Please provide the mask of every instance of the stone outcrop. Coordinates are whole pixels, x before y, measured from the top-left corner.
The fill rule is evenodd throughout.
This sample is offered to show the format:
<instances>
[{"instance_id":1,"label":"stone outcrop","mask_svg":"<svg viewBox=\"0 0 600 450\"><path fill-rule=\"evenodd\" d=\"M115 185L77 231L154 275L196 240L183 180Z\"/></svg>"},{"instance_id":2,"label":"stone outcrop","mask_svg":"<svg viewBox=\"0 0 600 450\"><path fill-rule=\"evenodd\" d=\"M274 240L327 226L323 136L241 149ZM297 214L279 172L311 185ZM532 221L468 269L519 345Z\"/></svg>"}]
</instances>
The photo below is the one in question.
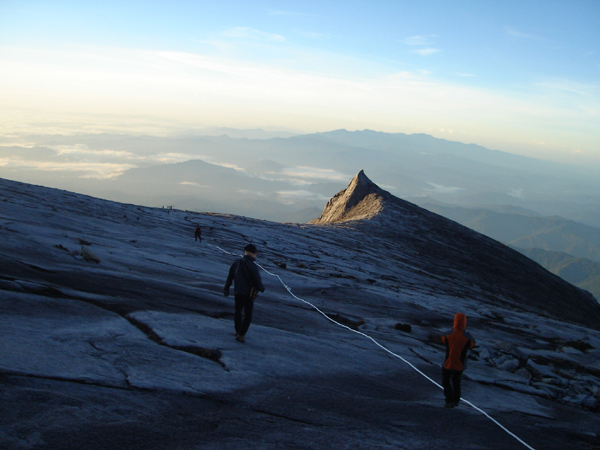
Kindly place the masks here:
<instances>
[{"instance_id":1,"label":"stone outcrop","mask_svg":"<svg viewBox=\"0 0 600 450\"><path fill-rule=\"evenodd\" d=\"M484 292L491 305L502 305L521 310L534 311L538 314L560 320L564 320L598 328L600 323L600 307L591 294L576 287L549 272L527 257L488 237L448 219L395 196L377 186L361 170L352 180L347 188L338 193L329 201L320 217L309 223L319 225L351 224L359 233L360 237L354 247L358 249L386 248L387 258L402 260L409 256L408 264L442 279L446 287L450 287L460 272L461 285L465 280L474 287L474 291L467 295L479 296Z\"/></svg>"},{"instance_id":2,"label":"stone outcrop","mask_svg":"<svg viewBox=\"0 0 600 450\"><path fill-rule=\"evenodd\" d=\"M385 202L394 196L380 188L369 179L362 169L351 181L347 188L337 194L329 201L320 217L310 222L312 224L317 224L332 223L372 218L382 211Z\"/></svg>"},{"instance_id":3,"label":"stone outcrop","mask_svg":"<svg viewBox=\"0 0 600 450\"><path fill-rule=\"evenodd\" d=\"M90 251L86 246L82 246L81 249L81 255L84 260L90 262L99 263L101 262L99 257Z\"/></svg>"}]
</instances>

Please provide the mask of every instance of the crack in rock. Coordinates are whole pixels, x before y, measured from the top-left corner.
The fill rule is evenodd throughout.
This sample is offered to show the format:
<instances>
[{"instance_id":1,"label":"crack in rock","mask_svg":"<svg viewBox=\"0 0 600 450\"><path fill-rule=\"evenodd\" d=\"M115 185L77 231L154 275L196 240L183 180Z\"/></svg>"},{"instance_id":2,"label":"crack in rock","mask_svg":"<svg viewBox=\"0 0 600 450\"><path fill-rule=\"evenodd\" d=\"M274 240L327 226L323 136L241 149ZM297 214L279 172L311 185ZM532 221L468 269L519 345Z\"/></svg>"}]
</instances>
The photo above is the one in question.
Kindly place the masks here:
<instances>
[{"instance_id":1,"label":"crack in rock","mask_svg":"<svg viewBox=\"0 0 600 450\"><path fill-rule=\"evenodd\" d=\"M189 345L181 346L167 344L148 324L144 323L129 315L123 317L130 323L148 336L149 339L158 344L172 349L182 351L197 356L211 360L219 364L224 368L227 366L221 361L222 353L219 349L210 349L202 347Z\"/></svg>"}]
</instances>

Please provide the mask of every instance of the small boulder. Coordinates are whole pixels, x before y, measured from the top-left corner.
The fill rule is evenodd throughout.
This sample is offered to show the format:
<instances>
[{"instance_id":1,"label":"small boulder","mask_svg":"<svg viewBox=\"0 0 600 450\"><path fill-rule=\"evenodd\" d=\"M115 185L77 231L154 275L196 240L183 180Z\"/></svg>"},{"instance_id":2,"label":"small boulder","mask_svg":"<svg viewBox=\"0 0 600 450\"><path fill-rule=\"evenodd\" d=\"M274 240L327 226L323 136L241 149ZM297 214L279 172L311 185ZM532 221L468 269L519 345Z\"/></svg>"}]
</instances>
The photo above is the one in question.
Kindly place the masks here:
<instances>
[{"instance_id":1,"label":"small boulder","mask_svg":"<svg viewBox=\"0 0 600 450\"><path fill-rule=\"evenodd\" d=\"M518 368L514 373L519 376L529 381L532 379L532 374L525 368Z\"/></svg>"},{"instance_id":2,"label":"small boulder","mask_svg":"<svg viewBox=\"0 0 600 450\"><path fill-rule=\"evenodd\" d=\"M486 361L489 361L491 357L491 355L488 349L486 348L482 348L479 352L479 354L480 358Z\"/></svg>"},{"instance_id":3,"label":"small boulder","mask_svg":"<svg viewBox=\"0 0 600 450\"><path fill-rule=\"evenodd\" d=\"M528 359L526 364L526 368L535 376L540 378L544 377L553 378L559 378L549 367L536 364L532 360Z\"/></svg>"},{"instance_id":4,"label":"small boulder","mask_svg":"<svg viewBox=\"0 0 600 450\"><path fill-rule=\"evenodd\" d=\"M497 349L503 352L510 353L513 347L511 343L504 342L498 341L500 342L496 342L496 345Z\"/></svg>"},{"instance_id":5,"label":"small boulder","mask_svg":"<svg viewBox=\"0 0 600 450\"><path fill-rule=\"evenodd\" d=\"M513 373L514 372L519 368L519 362L516 358L512 358L505 361L499 365L497 367L501 370Z\"/></svg>"},{"instance_id":6,"label":"small boulder","mask_svg":"<svg viewBox=\"0 0 600 450\"><path fill-rule=\"evenodd\" d=\"M82 258L86 261L92 262L99 263L101 262L99 257L98 257L93 253L86 247L82 246L81 248L81 252Z\"/></svg>"}]
</instances>

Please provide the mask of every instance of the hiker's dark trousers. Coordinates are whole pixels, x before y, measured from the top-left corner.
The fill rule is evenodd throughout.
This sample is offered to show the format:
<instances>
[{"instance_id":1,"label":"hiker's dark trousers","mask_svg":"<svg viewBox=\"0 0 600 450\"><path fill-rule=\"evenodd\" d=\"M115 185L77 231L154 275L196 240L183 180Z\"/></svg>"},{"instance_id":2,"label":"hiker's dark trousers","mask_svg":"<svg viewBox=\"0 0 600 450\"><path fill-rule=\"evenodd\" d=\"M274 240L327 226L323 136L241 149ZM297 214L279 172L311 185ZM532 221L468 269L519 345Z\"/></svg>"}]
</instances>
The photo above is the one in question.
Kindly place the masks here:
<instances>
[{"instance_id":1,"label":"hiker's dark trousers","mask_svg":"<svg viewBox=\"0 0 600 450\"><path fill-rule=\"evenodd\" d=\"M235 316L234 314L235 331L240 335L244 336L248 330L252 319L254 300L248 296L240 295L235 295Z\"/></svg>"},{"instance_id":2,"label":"hiker's dark trousers","mask_svg":"<svg viewBox=\"0 0 600 450\"><path fill-rule=\"evenodd\" d=\"M445 399L446 403L451 404L458 404L461 397L461 381L462 371L452 370L442 368L442 384L444 391Z\"/></svg>"}]
</instances>

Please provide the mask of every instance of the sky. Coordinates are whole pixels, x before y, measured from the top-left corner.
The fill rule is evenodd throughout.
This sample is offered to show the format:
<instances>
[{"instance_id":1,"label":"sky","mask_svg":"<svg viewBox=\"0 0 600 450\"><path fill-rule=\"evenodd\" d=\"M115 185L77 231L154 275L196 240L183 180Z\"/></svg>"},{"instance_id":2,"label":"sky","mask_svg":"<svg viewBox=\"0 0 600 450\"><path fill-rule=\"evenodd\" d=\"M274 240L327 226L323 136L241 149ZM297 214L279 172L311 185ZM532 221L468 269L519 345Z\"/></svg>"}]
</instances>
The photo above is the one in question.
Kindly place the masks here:
<instances>
[{"instance_id":1,"label":"sky","mask_svg":"<svg viewBox=\"0 0 600 450\"><path fill-rule=\"evenodd\" d=\"M535 157L585 165L600 163L600 1L586 1L350 1L114 1L0 1L0 134L111 132L165 135L209 127L258 128L308 133L338 129L430 134L437 137Z\"/></svg>"}]
</instances>

